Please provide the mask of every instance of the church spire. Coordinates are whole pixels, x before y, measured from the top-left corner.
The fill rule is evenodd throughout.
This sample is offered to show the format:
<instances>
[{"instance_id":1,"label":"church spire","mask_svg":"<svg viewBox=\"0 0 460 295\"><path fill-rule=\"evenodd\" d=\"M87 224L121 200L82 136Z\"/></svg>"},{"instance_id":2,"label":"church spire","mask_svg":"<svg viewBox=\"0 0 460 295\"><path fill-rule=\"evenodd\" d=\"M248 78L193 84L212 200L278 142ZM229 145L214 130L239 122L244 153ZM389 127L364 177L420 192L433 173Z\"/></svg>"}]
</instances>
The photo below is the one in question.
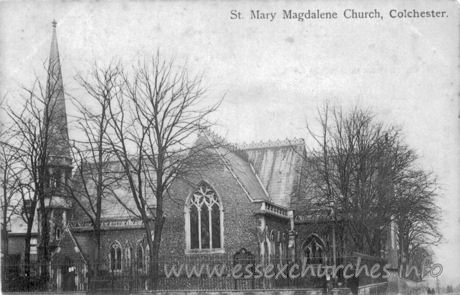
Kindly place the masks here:
<instances>
[{"instance_id":1,"label":"church spire","mask_svg":"<svg viewBox=\"0 0 460 295\"><path fill-rule=\"evenodd\" d=\"M58 46L56 30L57 22L53 19L52 26L52 35L49 62L48 70L47 93L46 91L49 123L49 141L48 145L50 158L55 164L62 163L70 166L70 149L68 132L64 90Z\"/></svg>"}]
</instances>

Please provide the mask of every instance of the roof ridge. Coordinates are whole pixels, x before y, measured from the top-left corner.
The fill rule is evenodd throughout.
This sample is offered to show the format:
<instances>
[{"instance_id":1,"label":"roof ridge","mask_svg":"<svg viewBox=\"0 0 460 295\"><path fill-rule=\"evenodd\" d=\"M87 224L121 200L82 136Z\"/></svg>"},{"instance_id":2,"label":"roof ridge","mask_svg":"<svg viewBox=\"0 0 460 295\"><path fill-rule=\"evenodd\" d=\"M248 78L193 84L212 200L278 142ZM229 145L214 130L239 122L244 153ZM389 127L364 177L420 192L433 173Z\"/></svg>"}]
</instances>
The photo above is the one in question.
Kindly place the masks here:
<instances>
[{"instance_id":1,"label":"roof ridge","mask_svg":"<svg viewBox=\"0 0 460 295\"><path fill-rule=\"evenodd\" d=\"M241 144L236 143L232 143L228 141L223 137L208 128L203 128L202 132L214 141L219 142L223 144L233 152L242 151L249 149L263 148L274 147L291 146L298 145L305 145L305 142L303 138L297 138L295 137L292 139L287 138L283 140L278 139L274 140L260 141L257 142L253 141L249 143L244 142Z\"/></svg>"},{"instance_id":2,"label":"roof ridge","mask_svg":"<svg viewBox=\"0 0 460 295\"><path fill-rule=\"evenodd\" d=\"M293 139L289 139L287 138L283 140L278 139L276 140L260 141L258 142L244 143L240 145L239 144L239 148L244 150L251 149L267 148L274 147L292 146L297 145L305 145L305 143L304 139L294 137Z\"/></svg>"},{"instance_id":3,"label":"roof ridge","mask_svg":"<svg viewBox=\"0 0 460 295\"><path fill-rule=\"evenodd\" d=\"M204 128L202 131L204 135L205 135L215 143L220 143L226 148L233 152L237 152L242 150L241 149L238 144L229 142L223 137L219 135L215 132L213 131L209 128Z\"/></svg>"}]
</instances>

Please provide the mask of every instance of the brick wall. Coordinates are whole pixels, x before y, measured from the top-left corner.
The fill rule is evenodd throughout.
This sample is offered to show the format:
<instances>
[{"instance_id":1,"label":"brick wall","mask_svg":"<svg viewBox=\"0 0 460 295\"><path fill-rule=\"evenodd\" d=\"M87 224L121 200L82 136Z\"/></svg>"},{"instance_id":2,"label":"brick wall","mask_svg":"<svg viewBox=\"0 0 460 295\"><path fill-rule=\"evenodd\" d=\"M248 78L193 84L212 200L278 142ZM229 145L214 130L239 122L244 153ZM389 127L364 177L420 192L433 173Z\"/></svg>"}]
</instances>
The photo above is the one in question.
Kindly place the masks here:
<instances>
[{"instance_id":1,"label":"brick wall","mask_svg":"<svg viewBox=\"0 0 460 295\"><path fill-rule=\"evenodd\" d=\"M259 244L257 234L258 227L260 226L259 217L253 214L260 208L260 203L256 204L251 202L244 191L227 168L222 164L218 162L208 166L192 176L188 177L186 181L182 179L176 179L169 189L169 194L165 197L164 204L165 222L162 234L162 240L160 250L160 260L166 260L170 258L181 259L192 256L197 257L201 254L185 254L186 245L184 209L187 198L197 187L203 181L209 184L216 192L220 198L223 208L224 242L223 240L224 254L204 254L207 259L214 257L219 258L232 256L243 247L255 255L259 254ZM145 236L144 229L104 230L101 235L101 242L102 256L106 261L109 256L110 246L115 240L121 244L123 251L123 257L125 254L124 249L131 247L133 251L131 255L133 262L135 256L136 246ZM94 260L95 248L94 237L90 236L90 232L73 232L81 247L90 260ZM274 230L275 233L284 233L287 241L287 232L289 228L289 221L278 218L267 218L267 226L269 231ZM256 199L260 196L252 196Z\"/></svg>"},{"instance_id":2,"label":"brick wall","mask_svg":"<svg viewBox=\"0 0 460 295\"><path fill-rule=\"evenodd\" d=\"M254 211L260 206L250 202L246 194L225 166L221 165L217 163L202 170L199 176L189 178L187 182L180 180L176 180L170 188L170 194L172 198L166 198L164 204L166 217L163 234L160 256L165 257L172 256L176 257L184 256L184 252L186 247L185 240L185 229L184 208L187 197L193 192L201 181L205 181L214 189L221 199L224 211L224 247L226 255L232 255L240 249L244 247L253 253L257 253L257 232L258 220L254 215Z\"/></svg>"},{"instance_id":3,"label":"brick wall","mask_svg":"<svg viewBox=\"0 0 460 295\"><path fill-rule=\"evenodd\" d=\"M123 259L125 259L125 249L132 248L131 259L134 264L136 247L140 244L144 250L146 246L145 235L145 231L143 228L131 229L105 230L101 231L101 262L107 266L109 259L111 245L115 242L118 242L122 248ZM88 259L91 262L95 262L96 258L96 241L94 235L89 231L84 231L80 232L74 232L74 236Z\"/></svg>"}]
</instances>

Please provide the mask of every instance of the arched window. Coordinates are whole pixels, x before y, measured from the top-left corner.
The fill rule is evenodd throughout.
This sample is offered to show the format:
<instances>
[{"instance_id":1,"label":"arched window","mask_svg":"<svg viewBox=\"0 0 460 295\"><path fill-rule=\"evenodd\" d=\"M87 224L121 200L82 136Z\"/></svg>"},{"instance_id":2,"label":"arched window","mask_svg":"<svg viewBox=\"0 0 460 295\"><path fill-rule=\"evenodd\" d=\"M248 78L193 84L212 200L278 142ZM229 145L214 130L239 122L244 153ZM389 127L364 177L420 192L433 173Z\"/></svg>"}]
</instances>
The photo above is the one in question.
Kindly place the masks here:
<instances>
[{"instance_id":1,"label":"arched window","mask_svg":"<svg viewBox=\"0 0 460 295\"><path fill-rule=\"evenodd\" d=\"M111 270L114 271L121 271L122 252L121 245L117 242L113 242L110 247L110 262Z\"/></svg>"},{"instance_id":2,"label":"arched window","mask_svg":"<svg viewBox=\"0 0 460 295\"><path fill-rule=\"evenodd\" d=\"M215 191L206 183L202 183L193 193L189 198L186 204L185 213L186 236L187 248L192 250L213 249L219 249L223 248L223 210L222 205Z\"/></svg>"},{"instance_id":3,"label":"arched window","mask_svg":"<svg viewBox=\"0 0 460 295\"><path fill-rule=\"evenodd\" d=\"M132 265L132 248L127 245L126 245L124 257L125 257L125 265L126 269L130 270Z\"/></svg>"},{"instance_id":4,"label":"arched window","mask_svg":"<svg viewBox=\"0 0 460 295\"><path fill-rule=\"evenodd\" d=\"M269 264L270 262L270 250L269 245L267 239L265 239L263 243L263 249L264 257L263 261L265 264Z\"/></svg>"},{"instance_id":5,"label":"arched window","mask_svg":"<svg viewBox=\"0 0 460 295\"><path fill-rule=\"evenodd\" d=\"M58 240L61 238L61 230L57 225L55 228L55 239Z\"/></svg>"},{"instance_id":6,"label":"arched window","mask_svg":"<svg viewBox=\"0 0 460 295\"><path fill-rule=\"evenodd\" d=\"M145 272L148 273L150 265L150 252L149 245L147 245L145 251L145 263L144 268L145 266Z\"/></svg>"},{"instance_id":7,"label":"arched window","mask_svg":"<svg viewBox=\"0 0 460 295\"><path fill-rule=\"evenodd\" d=\"M282 242L282 248L283 256L285 260L288 260L289 256L288 254L289 246L289 237L284 232L282 235L283 244Z\"/></svg>"},{"instance_id":8,"label":"arched window","mask_svg":"<svg viewBox=\"0 0 460 295\"><path fill-rule=\"evenodd\" d=\"M324 243L317 235L313 234L308 237L302 247L306 260L307 264L322 264L323 262L325 251L325 247Z\"/></svg>"},{"instance_id":9,"label":"arched window","mask_svg":"<svg viewBox=\"0 0 460 295\"><path fill-rule=\"evenodd\" d=\"M270 233L269 243L270 249L270 253L272 261L276 261L277 255L278 254L276 250L276 241L275 232L273 229Z\"/></svg>"},{"instance_id":10,"label":"arched window","mask_svg":"<svg viewBox=\"0 0 460 295\"><path fill-rule=\"evenodd\" d=\"M138 244L136 251L136 262L137 270L139 271L143 271L144 267L144 251L141 244Z\"/></svg>"}]
</instances>

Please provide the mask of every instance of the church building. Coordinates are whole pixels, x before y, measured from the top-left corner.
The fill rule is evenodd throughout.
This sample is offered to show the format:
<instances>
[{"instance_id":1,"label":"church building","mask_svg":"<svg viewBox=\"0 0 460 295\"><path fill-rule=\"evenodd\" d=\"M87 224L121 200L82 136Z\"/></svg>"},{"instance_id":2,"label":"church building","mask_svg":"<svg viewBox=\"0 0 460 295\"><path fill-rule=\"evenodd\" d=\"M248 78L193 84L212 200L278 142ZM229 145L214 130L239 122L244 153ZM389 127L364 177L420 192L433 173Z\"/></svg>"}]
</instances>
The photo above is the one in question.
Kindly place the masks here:
<instances>
[{"instance_id":1,"label":"church building","mask_svg":"<svg viewBox=\"0 0 460 295\"><path fill-rule=\"evenodd\" d=\"M231 264L235 258L242 253L256 262L267 263L287 263L301 261L317 265L330 265L337 262L339 255L352 255L353 251L348 248L346 239L335 230L335 225L343 220L332 219L332 208L322 208L312 211L309 205L307 168L308 164L305 143L302 139L262 142L242 145L232 144L209 151L215 155L216 162L203 168L190 182L176 179L168 189L168 196L164 201L165 220L160 249L160 262L161 282L167 290L164 264L212 262L219 261ZM53 180L48 187L49 197L46 202L50 227L51 274L55 290L86 290L90 283L109 288L106 282L91 282L90 268L96 263L96 246L91 222L82 214L80 206L64 188L69 184L78 185L77 164L72 162L67 123L66 104L56 32L56 25L54 21L49 62L49 84L54 107L52 123L53 133L48 171ZM118 282L120 288L132 289L135 283L137 289L145 289L148 272L149 258L144 227L140 219L133 214L129 207L135 205L121 189L117 197L106 196L102 203L101 254L103 261L99 271L121 278ZM184 276L174 279L173 284L177 289L200 289L203 283ZM322 289L331 278L327 277L299 282L300 286ZM288 287L273 281L248 282L255 288ZM210 131L199 135L198 141L226 141ZM228 282L223 280L213 282L225 289ZM134 283L126 280L132 273L137 273ZM109 164L115 172L119 167L119 163ZM389 245L382 243L382 254ZM152 223L156 219L152 213Z\"/></svg>"}]
</instances>

